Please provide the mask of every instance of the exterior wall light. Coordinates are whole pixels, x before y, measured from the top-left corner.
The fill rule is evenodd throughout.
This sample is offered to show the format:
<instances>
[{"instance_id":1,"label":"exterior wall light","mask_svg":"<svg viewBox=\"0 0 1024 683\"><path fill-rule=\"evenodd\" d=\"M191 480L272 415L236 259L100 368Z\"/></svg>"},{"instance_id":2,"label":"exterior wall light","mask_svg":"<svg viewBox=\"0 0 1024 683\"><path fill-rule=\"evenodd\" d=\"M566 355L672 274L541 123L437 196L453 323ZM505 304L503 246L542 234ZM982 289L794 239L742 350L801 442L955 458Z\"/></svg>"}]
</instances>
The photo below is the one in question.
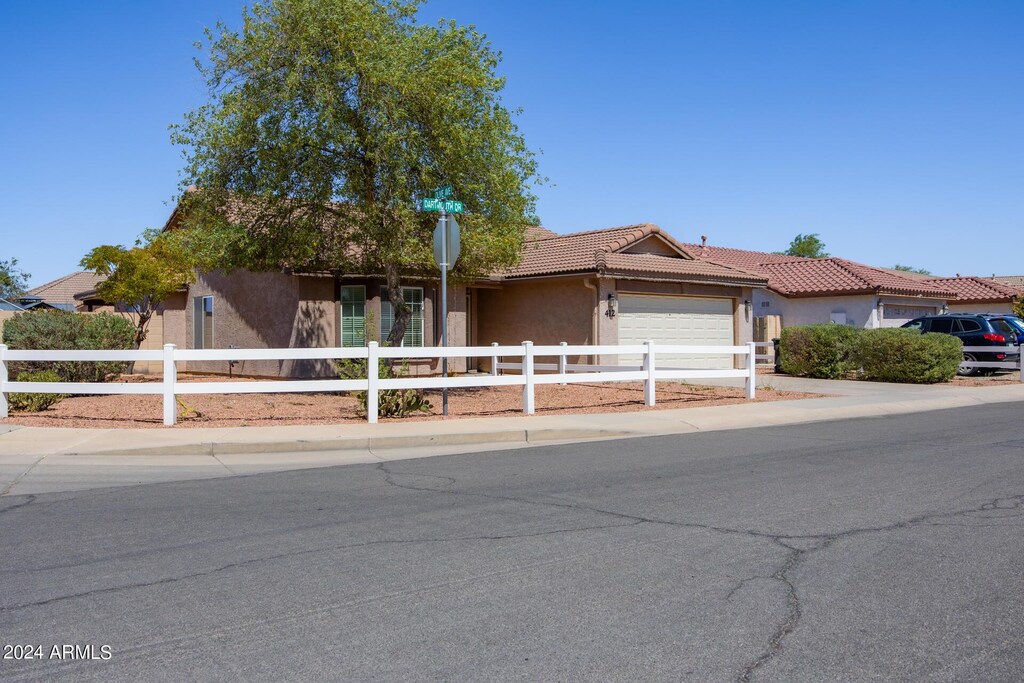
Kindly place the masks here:
<instances>
[{"instance_id":1,"label":"exterior wall light","mask_svg":"<svg viewBox=\"0 0 1024 683\"><path fill-rule=\"evenodd\" d=\"M607 296L607 309L606 313L607 317L612 318L616 317L616 312L615 307L617 302L617 298L615 293L609 292Z\"/></svg>"}]
</instances>

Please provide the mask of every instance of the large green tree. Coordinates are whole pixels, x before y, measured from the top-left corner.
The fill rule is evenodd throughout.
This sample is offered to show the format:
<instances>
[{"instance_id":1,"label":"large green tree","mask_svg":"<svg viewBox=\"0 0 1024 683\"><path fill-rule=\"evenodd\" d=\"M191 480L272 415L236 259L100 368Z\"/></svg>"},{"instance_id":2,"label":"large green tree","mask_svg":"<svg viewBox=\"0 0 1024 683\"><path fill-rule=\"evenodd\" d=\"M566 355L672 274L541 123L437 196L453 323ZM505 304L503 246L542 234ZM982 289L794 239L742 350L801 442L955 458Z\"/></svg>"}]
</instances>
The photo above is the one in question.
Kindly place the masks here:
<instances>
[{"instance_id":1,"label":"large green tree","mask_svg":"<svg viewBox=\"0 0 1024 683\"><path fill-rule=\"evenodd\" d=\"M208 33L197 65L209 89L210 100L172 128L172 139L185 148L183 239L217 266L269 269L322 270L383 275L396 317L388 342L400 343L411 314L400 295L403 279L437 275L430 238L438 215L419 211L416 202L441 184L453 185L455 198L464 201L462 254L454 277L468 278L516 263L525 226L536 205L530 186L539 181L535 159L500 96L505 81L497 73L500 55L480 32L449 20L426 26L415 22L419 0L266 0L245 10L238 31L222 23Z\"/></svg>"},{"instance_id":2,"label":"large green tree","mask_svg":"<svg viewBox=\"0 0 1024 683\"><path fill-rule=\"evenodd\" d=\"M809 258L825 258L830 255L825 250L825 245L818 233L806 234L799 234L792 240L787 250L783 252L776 252L784 255Z\"/></svg>"},{"instance_id":3,"label":"large green tree","mask_svg":"<svg viewBox=\"0 0 1024 683\"><path fill-rule=\"evenodd\" d=\"M194 264L178 243L151 231L131 249L118 245L101 245L91 250L81 261L80 266L107 277L97 287L97 293L106 303L119 305L119 312L132 320L135 327L134 347L139 348L147 336L152 317L166 300L195 279Z\"/></svg>"},{"instance_id":4,"label":"large green tree","mask_svg":"<svg viewBox=\"0 0 1024 683\"><path fill-rule=\"evenodd\" d=\"M18 266L18 260L15 258L5 260L0 258L0 298L8 299L12 299L17 297L26 291L30 275L21 270Z\"/></svg>"}]
</instances>

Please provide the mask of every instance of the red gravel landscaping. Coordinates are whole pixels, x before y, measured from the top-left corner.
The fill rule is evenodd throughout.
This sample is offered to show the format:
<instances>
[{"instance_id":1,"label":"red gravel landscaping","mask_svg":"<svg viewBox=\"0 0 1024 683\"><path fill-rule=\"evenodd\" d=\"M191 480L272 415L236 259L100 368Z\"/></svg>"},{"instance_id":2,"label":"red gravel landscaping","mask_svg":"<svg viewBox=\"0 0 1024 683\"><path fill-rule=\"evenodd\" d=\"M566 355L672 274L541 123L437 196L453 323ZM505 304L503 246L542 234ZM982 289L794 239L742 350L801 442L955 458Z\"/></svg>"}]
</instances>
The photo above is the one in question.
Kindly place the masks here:
<instances>
[{"instance_id":1,"label":"red gravel landscaping","mask_svg":"<svg viewBox=\"0 0 1024 683\"><path fill-rule=\"evenodd\" d=\"M181 408L176 428L358 423L366 420L358 414L356 399L350 395L334 393L295 394L272 394L188 395L180 397L191 411ZM536 415L620 412L712 406L747 402L741 389L668 383L658 383L656 408L644 406L642 383L623 382L598 384L538 385L535 390ZM162 398L157 395L70 396L41 413L16 413L0 423L39 427L162 428ZM449 390L449 419L475 417L522 416L522 388L513 386ZM758 389L756 402L813 398L817 394ZM403 420L441 420L441 391L425 392L433 406L433 412L417 414Z\"/></svg>"}]
</instances>

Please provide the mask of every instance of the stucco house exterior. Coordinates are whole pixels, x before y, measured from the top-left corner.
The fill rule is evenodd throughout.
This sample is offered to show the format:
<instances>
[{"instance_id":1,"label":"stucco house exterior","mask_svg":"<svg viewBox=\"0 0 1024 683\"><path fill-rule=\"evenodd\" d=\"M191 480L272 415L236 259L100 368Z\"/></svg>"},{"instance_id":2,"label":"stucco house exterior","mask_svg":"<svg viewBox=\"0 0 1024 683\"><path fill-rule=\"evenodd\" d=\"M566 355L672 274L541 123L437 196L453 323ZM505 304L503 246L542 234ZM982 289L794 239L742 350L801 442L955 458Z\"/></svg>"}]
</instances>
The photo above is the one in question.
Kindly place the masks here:
<instances>
[{"instance_id":1,"label":"stucco house exterior","mask_svg":"<svg viewBox=\"0 0 1024 683\"><path fill-rule=\"evenodd\" d=\"M647 339L677 343L732 345L752 340L752 291L766 287L767 278L729 265L698 259L657 226L643 224L561 236L540 227L528 228L521 264L512 269L448 289L449 345L487 346L493 342L518 344L527 339L537 344L599 344L640 343ZM296 274L238 271L201 273L180 302L169 302L163 314L163 340L187 348L251 348L361 346L369 339L386 339L394 318L382 278L357 274L335 275L323 273ZM407 279L403 286L405 300L414 312L403 345L432 346L440 344L439 281ZM331 363L316 361L241 361L237 362L189 362L182 370L276 377L334 376ZM448 365L453 372L489 371L490 357L455 359ZM733 356L718 355L691 359L693 367L733 366ZM439 373L439 360L410 360L410 374Z\"/></svg>"},{"instance_id":2,"label":"stucco house exterior","mask_svg":"<svg viewBox=\"0 0 1024 683\"><path fill-rule=\"evenodd\" d=\"M940 282L924 281L886 269L873 267L836 257L813 259L707 245L706 237L701 244L686 244L682 245L699 258L737 266L768 278L768 288L753 291L755 317L780 316L782 327L831 322L869 329L884 327L898 327L916 317L944 312L949 302L957 298L956 291Z\"/></svg>"}]
</instances>

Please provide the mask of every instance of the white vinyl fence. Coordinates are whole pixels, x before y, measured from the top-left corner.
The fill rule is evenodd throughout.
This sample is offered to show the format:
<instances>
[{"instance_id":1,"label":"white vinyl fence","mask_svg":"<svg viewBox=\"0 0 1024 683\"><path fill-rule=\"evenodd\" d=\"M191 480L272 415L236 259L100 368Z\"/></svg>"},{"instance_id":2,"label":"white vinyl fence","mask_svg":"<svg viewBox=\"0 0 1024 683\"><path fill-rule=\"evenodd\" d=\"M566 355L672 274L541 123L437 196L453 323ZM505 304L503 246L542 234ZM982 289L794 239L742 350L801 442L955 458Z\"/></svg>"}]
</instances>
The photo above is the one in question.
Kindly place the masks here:
<instances>
[{"instance_id":1,"label":"white vinyl fence","mask_svg":"<svg viewBox=\"0 0 1024 683\"><path fill-rule=\"evenodd\" d=\"M8 417L7 392L75 394L144 394L163 395L163 424L172 426L177 421L177 395L202 394L368 391L368 422L377 423L379 391L393 389L431 389L500 386L523 386L523 413L535 413L535 386L539 384L564 384L586 382L643 381L645 405L655 406L657 380L744 378L747 399L755 398L755 347L753 343L737 346L694 346L655 344L601 346L569 345L536 346L528 340L520 345L477 347L380 347L375 341L358 348L305 348L188 350L167 343L162 350L108 351L62 351L12 350L0 344L0 417ZM234 382L204 381L177 383L177 361L254 360L276 360L280 359L367 359L368 376L364 379L328 379ZM7 365L11 361L162 361L162 382L105 383L25 382L9 381ZM441 376L386 378L379 377L379 359L438 358L448 357L491 357L491 374L472 374L447 378ZM744 369L698 369L657 365L657 354L690 355L725 354L744 358ZM568 364L567 356L624 356L642 356L642 365ZM556 362L537 363L538 358L553 358ZM499 374L499 370L516 370L519 374Z\"/></svg>"},{"instance_id":2,"label":"white vinyl fence","mask_svg":"<svg viewBox=\"0 0 1024 683\"><path fill-rule=\"evenodd\" d=\"M1005 360L999 361L964 360L960 363L962 368L985 368L1017 370L1021 370L1021 356L1024 351L1024 344L1016 346L1012 345L1000 346L965 346L963 350L965 354L970 354L974 356L999 353L1018 356L1016 361L1009 361ZM1022 373L1020 381L1024 382L1024 373Z\"/></svg>"}]
</instances>

